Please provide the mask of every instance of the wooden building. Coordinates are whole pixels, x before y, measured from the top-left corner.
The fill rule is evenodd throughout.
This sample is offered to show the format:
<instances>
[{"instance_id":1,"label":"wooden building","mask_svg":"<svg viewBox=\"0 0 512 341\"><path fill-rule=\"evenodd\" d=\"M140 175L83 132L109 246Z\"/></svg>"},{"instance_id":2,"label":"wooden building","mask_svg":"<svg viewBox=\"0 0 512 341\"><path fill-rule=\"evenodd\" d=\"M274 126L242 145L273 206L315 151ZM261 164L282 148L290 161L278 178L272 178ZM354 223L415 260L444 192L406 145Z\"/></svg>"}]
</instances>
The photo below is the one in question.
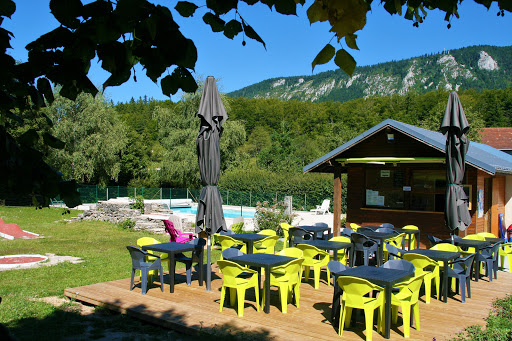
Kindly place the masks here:
<instances>
[{"instance_id":1,"label":"wooden building","mask_svg":"<svg viewBox=\"0 0 512 341\"><path fill-rule=\"evenodd\" d=\"M333 201L334 223L334 233L339 234L341 210L341 175L347 173L347 224L352 222L360 224L389 222L398 227L410 224L420 227L422 244L428 244L426 235L430 234L442 238L449 237L449 232L444 221L444 213L446 182L445 149L445 136L439 133L388 119L370 129L303 168L304 173L311 172L332 173L334 177L334 196ZM505 207L508 201L512 202L511 193L505 189L512 186L512 156L482 143L470 142L466 160L466 171L463 183L469 198L469 207L473 223L461 235L487 231L499 235L498 214L507 214ZM508 215L512 219L512 211Z\"/></svg>"}]
</instances>

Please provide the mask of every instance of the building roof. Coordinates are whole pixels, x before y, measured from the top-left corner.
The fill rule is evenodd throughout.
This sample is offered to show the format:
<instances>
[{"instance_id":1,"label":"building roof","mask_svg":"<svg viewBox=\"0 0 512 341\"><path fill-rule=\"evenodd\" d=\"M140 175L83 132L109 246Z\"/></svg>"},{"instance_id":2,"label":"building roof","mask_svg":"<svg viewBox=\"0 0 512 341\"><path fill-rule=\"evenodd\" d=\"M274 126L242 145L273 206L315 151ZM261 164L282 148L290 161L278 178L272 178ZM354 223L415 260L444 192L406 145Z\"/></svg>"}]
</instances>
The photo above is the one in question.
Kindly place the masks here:
<instances>
[{"instance_id":1,"label":"building roof","mask_svg":"<svg viewBox=\"0 0 512 341\"><path fill-rule=\"evenodd\" d=\"M481 133L482 143L490 146L500 150L512 150L512 127L504 127L500 128L484 128Z\"/></svg>"},{"instance_id":2,"label":"building roof","mask_svg":"<svg viewBox=\"0 0 512 341\"><path fill-rule=\"evenodd\" d=\"M387 128L392 128L437 150L444 153L445 149L446 138L443 134L400 122L392 119L387 119L337 148L326 154L303 168L303 173L312 172L326 172L320 166L324 164L333 162L338 155L365 140L370 136ZM466 163L472 166L482 170L492 175L501 174L512 174L512 156L488 145L470 141L466 158Z\"/></svg>"}]
</instances>

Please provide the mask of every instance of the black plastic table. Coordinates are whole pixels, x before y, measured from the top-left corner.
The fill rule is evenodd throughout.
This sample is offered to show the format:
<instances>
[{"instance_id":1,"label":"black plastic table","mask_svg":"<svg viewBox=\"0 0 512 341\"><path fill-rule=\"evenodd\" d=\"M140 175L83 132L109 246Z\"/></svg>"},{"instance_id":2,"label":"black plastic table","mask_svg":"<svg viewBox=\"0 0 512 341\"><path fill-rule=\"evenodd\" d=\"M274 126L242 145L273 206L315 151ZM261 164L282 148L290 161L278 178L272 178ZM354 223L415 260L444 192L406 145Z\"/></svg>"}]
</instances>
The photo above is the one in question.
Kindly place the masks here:
<instances>
[{"instance_id":1,"label":"black plastic table","mask_svg":"<svg viewBox=\"0 0 512 341\"><path fill-rule=\"evenodd\" d=\"M480 253L481 249L482 249L492 244L492 242L487 240L483 241L479 240L465 239L456 239L458 240L454 240L454 245L456 245L462 248L471 248L469 247L475 248L475 252ZM474 273L475 271L475 281L478 281L480 276L480 262L477 257L476 259L475 257Z\"/></svg>"},{"instance_id":2,"label":"black plastic table","mask_svg":"<svg viewBox=\"0 0 512 341\"><path fill-rule=\"evenodd\" d=\"M235 257L230 258L230 260L239 264L249 266L256 267L258 271L258 277L259 287L261 284L261 268L265 268L265 288L264 286L265 293L265 297L264 312L268 314L270 311L270 272L271 268L288 263L296 258L292 257L277 255L261 253L257 253L253 254L247 254Z\"/></svg>"},{"instance_id":3,"label":"black plastic table","mask_svg":"<svg viewBox=\"0 0 512 341\"><path fill-rule=\"evenodd\" d=\"M198 259L199 257L199 285L202 286L203 284L203 253L204 247L194 244L184 243L170 242L164 243L154 244L142 246L142 249L147 251L148 250L155 251L168 254L170 263L169 267L170 289L170 293L174 293L175 275L175 255L183 252L194 251L199 251Z\"/></svg>"},{"instance_id":4,"label":"black plastic table","mask_svg":"<svg viewBox=\"0 0 512 341\"><path fill-rule=\"evenodd\" d=\"M385 233L373 231L365 231L361 232L356 232L362 234L369 238L376 240L379 242L380 264L378 264L378 266L382 265L384 261L384 241L391 238L395 237L397 235L394 233Z\"/></svg>"},{"instance_id":5,"label":"black plastic table","mask_svg":"<svg viewBox=\"0 0 512 341\"><path fill-rule=\"evenodd\" d=\"M488 241L492 243L496 243L498 242L502 244L506 242L505 241L503 238L485 237L485 240Z\"/></svg>"},{"instance_id":6,"label":"black plastic table","mask_svg":"<svg viewBox=\"0 0 512 341\"><path fill-rule=\"evenodd\" d=\"M337 260L337 254L338 250L345 249L351 249L352 247L352 243L350 242L329 241L327 240L307 240L309 241L305 241L301 244L306 244L311 245L323 250L328 250L326 251L332 250L334 253L334 260Z\"/></svg>"},{"instance_id":7,"label":"black plastic table","mask_svg":"<svg viewBox=\"0 0 512 341\"><path fill-rule=\"evenodd\" d=\"M253 245L255 241L258 241L267 237L269 236L267 235L252 233L243 233L241 234L234 234L229 236L233 238L233 239L242 241L242 242L246 243L247 247L247 254L252 254L253 252Z\"/></svg>"},{"instance_id":8,"label":"black plastic table","mask_svg":"<svg viewBox=\"0 0 512 341\"><path fill-rule=\"evenodd\" d=\"M385 303L385 330L384 337L390 339L391 315L391 297L392 289L394 285L407 279L414 275L414 271L410 271L382 268L384 267L362 266L348 269L342 272L334 273L336 279L340 276L351 276L365 279L377 285L384 287ZM337 325L335 321L339 321L339 312L341 287L340 289L336 282L334 290L339 292L333 296L332 310L333 324ZM367 333L371 333L372 331L367 330Z\"/></svg>"},{"instance_id":9,"label":"black plastic table","mask_svg":"<svg viewBox=\"0 0 512 341\"><path fill-rule=\"evenodd\" d=\"M411 253L420 254L428 257L436 261L443 261L446 268L448 262L459 258L461 254L458 252L447 251L426 249L414 249L405 253ZM447 303L448 285L448 273L444 269L442 277L442 290L443 302Z\"/></svg>"}]
</instances>

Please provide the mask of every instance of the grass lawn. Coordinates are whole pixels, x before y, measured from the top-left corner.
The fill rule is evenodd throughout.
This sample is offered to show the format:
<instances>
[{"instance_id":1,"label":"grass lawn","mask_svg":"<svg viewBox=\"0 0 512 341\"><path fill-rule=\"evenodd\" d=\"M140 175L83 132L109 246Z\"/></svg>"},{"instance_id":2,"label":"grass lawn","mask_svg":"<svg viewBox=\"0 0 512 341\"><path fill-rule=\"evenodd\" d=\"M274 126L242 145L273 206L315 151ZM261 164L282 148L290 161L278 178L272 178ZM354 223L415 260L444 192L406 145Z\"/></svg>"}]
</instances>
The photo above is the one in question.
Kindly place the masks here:
<instances>
[{"instance_id":1,"label":"grass lawn","mask_svg":"<svg viewBox=\"0 0 512 341\"><path fill-rule=\"evenodd\" d=\"M137 339L142 340L157 337L168 339L180 339L187 340L187 336L178 335L171 331L143 323L129 317L98 308L93 315L85 316L81 315L73 303L67 303L57 306L34 299L52 296L63 297L63 289L78 286L130 277L131 259L125 245L135 245L138 238L149 235L163 242L168 240L168 235L156 235L128 230L111 223L95 221L67 222L72 216L76 216L79 212L73 211L69 214L63 214L64 210L60 208L48 208L40 210L29 207L0 207L0 217L7 223L17 223L22 229L45 236L39 239L21 239L9 240L0 238L0 256L19 254L41 254L52 253L58 256L72 256L81 258L84 262L77 264L66 262L52 266L27 269L0 271L0 296L2 300L0 307L0 322L7 326L13 335L20 340L72 340L107 339L112 338L110 333L127 333L125 338L118 338L129 340ZM212 258L217 260L219 251L214 250Z\"/></svg>"}]
</instances>

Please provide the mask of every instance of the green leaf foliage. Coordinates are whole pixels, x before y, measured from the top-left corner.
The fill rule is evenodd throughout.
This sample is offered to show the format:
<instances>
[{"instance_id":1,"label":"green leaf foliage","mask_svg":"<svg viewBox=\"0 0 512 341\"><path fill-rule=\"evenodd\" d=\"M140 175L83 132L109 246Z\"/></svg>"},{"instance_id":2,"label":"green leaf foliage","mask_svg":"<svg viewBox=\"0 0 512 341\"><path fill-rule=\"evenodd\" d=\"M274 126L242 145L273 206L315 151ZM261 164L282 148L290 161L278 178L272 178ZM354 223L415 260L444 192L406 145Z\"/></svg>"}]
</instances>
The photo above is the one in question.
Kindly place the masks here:
<instances>
[{"instance_id":1,"label":"green leaf foliage","mask_svg":"<svg viewBox=\"0 0 512 341\"><path fill-rule=\"evenodd\" d=\"M263 45L266 50L266 45L264 41L262 39L251 26L247 25L244 21L242 21L243 29L245 33L247 36L248 37L257 41L263 44Z\"/></svg>"},{"instance_id":2,"label":"green leaf foliage","mask_svg":"<svg viewBox=\"0 0 512 341\"><path fill-rule=\"evenodd\" d=\"M342 49L343 50L338 50L338 51L334 60L335 64L339 67L346 73L350 76L352 76L356 66L356 62L354 59L346 50Z\"/></svg>"},{"instance_id":3,"label":"green leaf foliage","mask_svg":"<svg viewBox=\"0 0 512 341\"><path fill-rule=\"evenodd\" d=\"M312 71L313 71L316 65L324 64L328 62L334 57L335 53L335 49L331 44L327 44L318 54L315 58L312 63Z\"/></svg>"},{"instance_id":4,"label":"green leaf foliage","mask_svg":"<svg viewBox=\"0 0 512 341\"><path fill-rule=\"evenodd\" d=\"M190 2L186 1L179 1L175 7L176 11L178 11L179 14L184 17L189 17L193 16L194 13L198 7L198 6Z\"/></svg>"},{"instance_id":5,"label":"green leaf foliage","mask_svg":"<svg viewBox=\"0 0 512 341\"><path fill-rule=\"evenodd\" d=\"M213 32L220 32L224 30L225 25L225 21L221 19L220 18L219 16L214 14L210 12L207 12L203 17L203 21L210 26Z\"/></svg>"},{"instance_id":6,"label":"green leaf foliage","mask_svg":"<svg viewBox=\"0 0 512 341\"><path fill-rule=\"evenodd\" d=\"M224 31L224 35L230 39L232 39L241 32L242 32L242 26L240 22L236 20L230 20L225 26Z\"/></svg>"}]
</instances>

